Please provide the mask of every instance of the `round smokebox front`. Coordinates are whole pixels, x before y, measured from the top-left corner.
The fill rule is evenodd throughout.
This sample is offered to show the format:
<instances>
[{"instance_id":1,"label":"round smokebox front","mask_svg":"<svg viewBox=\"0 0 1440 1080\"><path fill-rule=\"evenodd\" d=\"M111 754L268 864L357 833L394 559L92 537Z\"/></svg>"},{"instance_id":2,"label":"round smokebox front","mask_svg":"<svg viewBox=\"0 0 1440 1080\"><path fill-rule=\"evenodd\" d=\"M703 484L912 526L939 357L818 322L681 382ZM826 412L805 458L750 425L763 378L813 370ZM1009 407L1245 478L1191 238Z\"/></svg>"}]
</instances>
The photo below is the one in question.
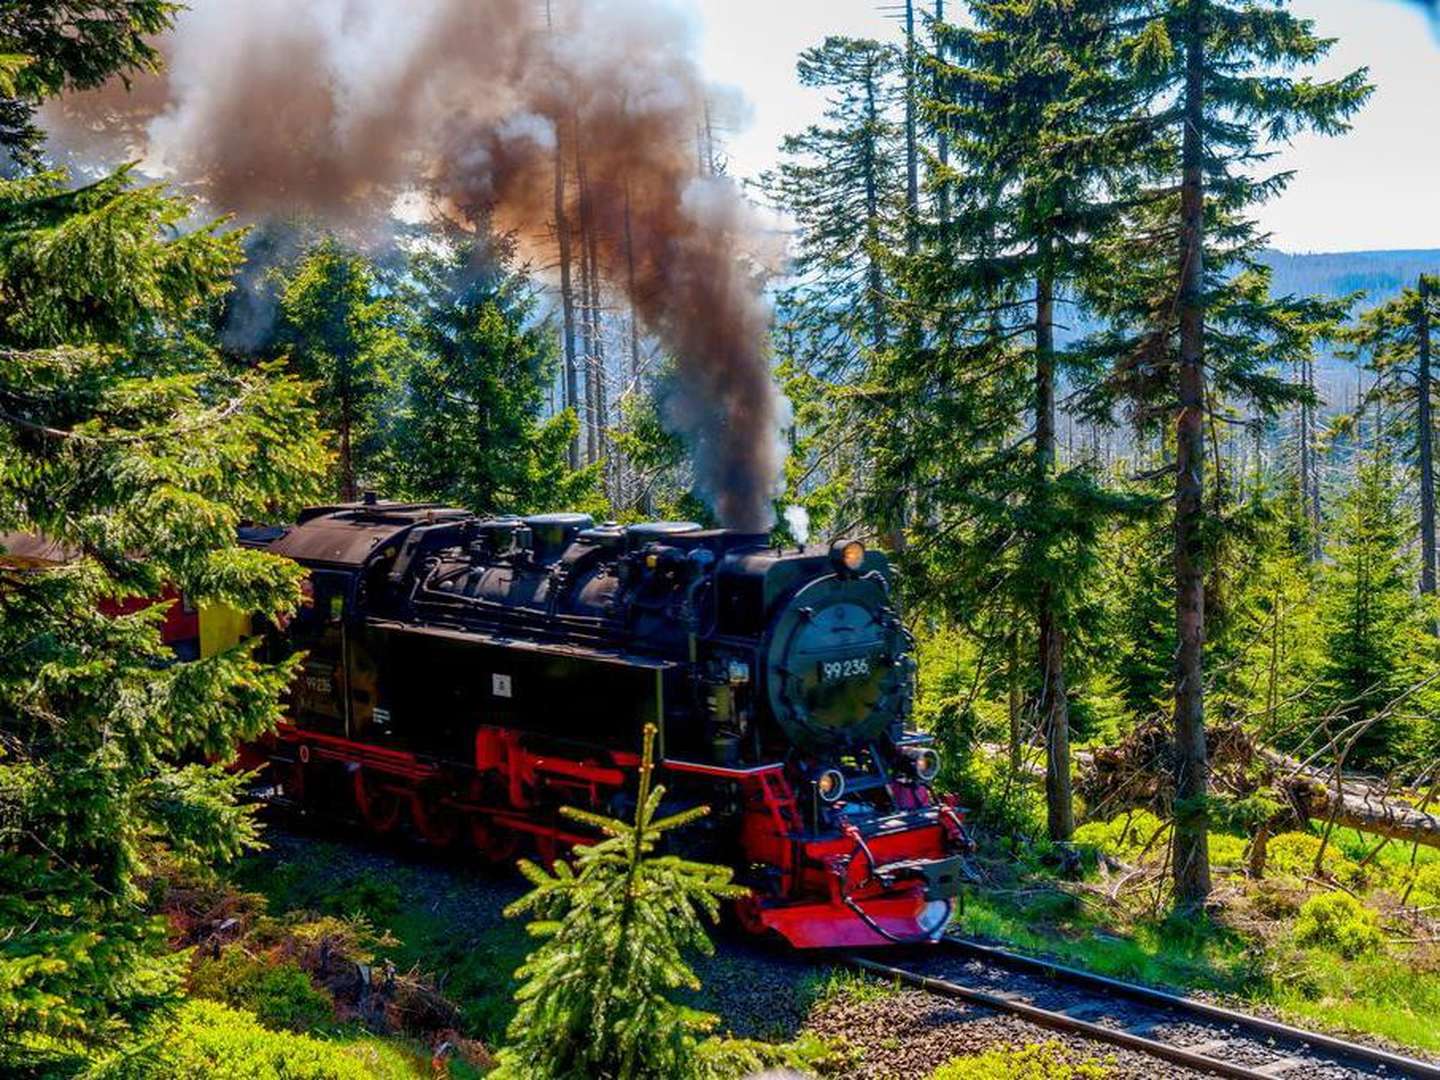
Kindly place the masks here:
<instances>
[{"instance_id":1,"label":"round smokebox front","mask_svg":"<svg viewBox=\"0 0 1440 1080\"><path fill-rule=\"evenodd\" d=\"M876 581L831 577L816 580L795 593L772 625L767 652L767 691L773 713L788 736L796 745L818 750L862 743L881 734L897 712L903 675L903 641L889 611L884 590Z\"/></svg>"}]
</instances>

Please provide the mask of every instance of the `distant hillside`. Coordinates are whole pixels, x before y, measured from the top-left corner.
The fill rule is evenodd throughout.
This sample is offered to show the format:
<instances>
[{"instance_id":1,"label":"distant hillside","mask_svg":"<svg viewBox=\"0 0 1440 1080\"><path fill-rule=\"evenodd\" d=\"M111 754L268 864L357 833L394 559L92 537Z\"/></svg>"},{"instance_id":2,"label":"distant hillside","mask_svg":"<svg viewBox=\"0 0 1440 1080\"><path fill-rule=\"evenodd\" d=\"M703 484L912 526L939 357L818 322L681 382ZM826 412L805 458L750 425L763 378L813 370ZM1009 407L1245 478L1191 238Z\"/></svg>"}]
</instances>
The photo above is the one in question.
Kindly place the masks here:
<instances>
[{"instance_id":1,"label":"distant hillside","mask_svg":"<svg viewBox=\"0 0 1440 1080\"><path fill-rule=\"evenodd\" d=\"M1339 297L1356 292L1366 293L1360 305L1368 307L1392 298L1405 286L1413 284L1420 273L1440 274L1440 250L1395 250L1334 253L1295 254L1274 251L1265 252L1261 259L1274 273L1272 289L1276 295L1318 295Z\"/></svg>"}]
</instances>

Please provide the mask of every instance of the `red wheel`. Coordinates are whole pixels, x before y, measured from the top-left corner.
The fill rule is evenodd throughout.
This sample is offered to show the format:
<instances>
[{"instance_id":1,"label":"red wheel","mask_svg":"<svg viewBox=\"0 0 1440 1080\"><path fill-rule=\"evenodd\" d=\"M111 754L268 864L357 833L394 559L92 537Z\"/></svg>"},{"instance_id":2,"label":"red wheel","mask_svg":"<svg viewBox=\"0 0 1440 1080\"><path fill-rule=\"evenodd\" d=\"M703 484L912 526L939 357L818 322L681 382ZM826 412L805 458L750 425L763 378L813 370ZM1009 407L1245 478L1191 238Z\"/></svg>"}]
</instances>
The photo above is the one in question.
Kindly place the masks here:
<instances>
[{"instance_id":1,"label":"red wheel","mask_svg":"<svg viewBox=\"0 0 1440 1080\"><path fill-rule=\"evenodd\" d=\"M406 804L409 800L388 785L385 778L361 767L354 772L354 796L357 807L366 824L377 833L386 834L394 831L403 819Z\"/></svg>"},{"instance_id":2,"label":"red wheel","mask_svg":"<svg viewBox=\"0 0 1440 1080\"><path fill-rule=\"evenodd\" d=\"M433 787L416 793L411 800L412 819L416 830L427 843L437 848L450 848L460 837L463 822L459 812L452 806L445 802L441 792Z\"/></svg>"},{"instance_id":3,"label":"red wheel","mask_svg":"<svg viewBox=\"0 0 1440 1080\"><path fill-rule=\"evenodd\" d=\"M281 767L276 766L276 778L285 799L296 808L303 807L306 801L305 768L298 760Z\"/></svg>"},{"instance_id":4,"label":"red wheel","mask_svg":"<svg viewBox=\"0 0 1440 1080\"><path fill-rule=\"evenodd\" d=\"M497 864L509 862L515 855L518 848L518 837L513 831L497 825L480 814L471 814L469 818L471 838L474 847L486 860Z\"/></svg>"}]
</instances>

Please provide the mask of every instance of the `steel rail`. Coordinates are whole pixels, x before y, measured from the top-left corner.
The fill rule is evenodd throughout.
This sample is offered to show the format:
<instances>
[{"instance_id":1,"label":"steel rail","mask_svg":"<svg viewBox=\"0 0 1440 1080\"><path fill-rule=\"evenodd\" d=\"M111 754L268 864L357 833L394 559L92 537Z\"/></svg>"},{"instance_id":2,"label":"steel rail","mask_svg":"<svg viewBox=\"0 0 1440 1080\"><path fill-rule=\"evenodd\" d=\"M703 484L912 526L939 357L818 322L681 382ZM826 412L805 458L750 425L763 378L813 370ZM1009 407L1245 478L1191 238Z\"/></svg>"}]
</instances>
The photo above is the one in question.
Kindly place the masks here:
<instances>
[{"instance_id":1,"label":"steel rail","mask_svg":"<svg viewBox=\"0 0 1440 1080\"><path fill-rule=\"evenodd\" d=\"M1213 1056L1200 1048L1187 1048L1148 1037L1134 1030L1154 1028L1152 1024L1134 1025L1129 1030L1097 1024L1062 1011L1043 1008L1014 995L964 985L853 954L840 957L845 965L932 993L1015 1015L1048 1029L1077 1034L1214 1075L1251 1080L1275 1080L1277 1069L1299 1066L1319 1052L1333 1064L1353 1063L1380 1067L1387 1076L1440 1080L1440 1066L1181 996L1025 956L965 939L943 938L937 945L978 956L999 966L1013 968L1157 1007L1242 1029L1244 1034L1282 1039L1297 1046L1294 1052L1263 1067L1250 1067Z\"/></svg>"},{"instance_id":2,"label":"steel rail","mask_svg":"<svg viewBox=\"0 0 1440 1080\"><path fill-rule=\"evenodd\" d=\"M1038 1025L1064 1032L1076 1033L1201 1071L1244 1080L1275 1080L1270 1074L1216 1059L1123 1030L1104 1026L1035 1006L1023 1001L895 967L862 957L850 955L843 958L845 963L855 968L890 978L918 989L1017 1015Z\"/></svg>"},{"instance_id":3,"label":"steel rail","mask_svg":"<svg viewBox=\"0 0 1440 1080\"><path fill-rule=\"evenodd\" d=\"M1383 1049L1304 1029L1264 1017L1238 1011L1198 999L1132 983L960 937L951 936L940 940L943 946L987 959L997 964L1045 975L1055 979L1120 995L1133 1000L1244 1028L1252 1032L1305 1044L1336 1056L1400 1071L1402 1075L1440 1080L1440 1066Z\"/></svg>"}]
</instances>

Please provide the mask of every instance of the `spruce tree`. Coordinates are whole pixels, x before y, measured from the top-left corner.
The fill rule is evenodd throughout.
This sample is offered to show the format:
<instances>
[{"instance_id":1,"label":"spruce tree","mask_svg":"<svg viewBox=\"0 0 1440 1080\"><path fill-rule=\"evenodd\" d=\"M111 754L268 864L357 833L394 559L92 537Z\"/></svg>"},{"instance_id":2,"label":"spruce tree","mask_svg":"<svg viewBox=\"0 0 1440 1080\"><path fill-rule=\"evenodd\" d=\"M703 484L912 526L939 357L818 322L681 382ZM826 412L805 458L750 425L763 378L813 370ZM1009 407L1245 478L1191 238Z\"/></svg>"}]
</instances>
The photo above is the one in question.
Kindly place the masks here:
<instances>
[{"instance_id":1,"label":"spruce tree","mask_svg":"<svg viewBox=\"0 0 1440 1080\"><path fill-rule=\"evenodd\" d=\"M510 269L505 252L458 237L429 244L413 257L401 296L408 320L406 362L398 375L394 414L385 420L385 447L379 467L393 495L447 502L484 513L571 509L596 500L598 465L571 472L567 452L577 421L569 409L546 421L540 416L557 361L553 326L535 318L536 292L526 276Z\"/></svg>"},{"instance_id":2,"label":"spruce tree","mask_svg":"<svg viewBox=\"0 0 1440 1080\"><path fill-rule=\"evenodd\" d=\"M390 292L382 288L375 266L362 254L347 249L334 237L326 237L306 252L294 266L278 271L278 321L272 346L282 351L299 377L318 383L319 423L333 434L336 451L335 489L342 500L355 500L361 480L373 479L373 462L379 450L378 411L407 345L401 329L401 314Z\"/></svg>"},{"instance_id":3,"label":"spruce tree","mask_svg":"<svg viewBox=\"0 0 1440 1080\"><path fill-rule=\"evenodd\" d=\"M237 740L254 738L276 722L291 669L258 663L246 643L204 659L177 662L159 638L166 602L117 616L100 609L178 589L194 604L223 603L272 616L287 610L299 597L301 570L287 561L236 546L236 526L242 519L273 518L314 495L326 456L311 423L308 389L268 367L236 371L220 358L206 337L207 318L241 259L238 235L212 225L182 230L194 208L152 187L134 187L124 171L74 190L56 173L0 183L0 533L39 535L54 544L54 566L0 568L0 1025L0 1072L11 1075L72 1071L95 1046L111 1046L150 1024L177 993L185 956L170 951L163 922L147 915L141 887L146 876L177 859L199 867L253 845L256 826L234 799L245 778L224 771Z\"/></svg>"},{"instance_id":4,"label":"spruce tree","mask_svg":"<svg viewBox=\"0 0 1440 1080\"><path fill-rule=\"evenodd\" d=\"M1376 378L1368 397L1378 403L1383 403L1391 437L1404 449L1404 456L1416 469L1419 497L1420 591L1429 597L1437 594L1436 504L1435 477L1436 402L1440 397L1440 372L1436 371L1433 354L1434 339L1440 336L1440 278L1422 275L1416 284L1391 301L1364 312L1346 338L1354 349L1365 357Z\"/></svg>"},{"instance_id":5,"label":"spruce tree","mask_svg":"<svg viewBox=\"0 0 1440 1080\"><path fill-rule=\"evenodd\" d=\"M507 909L507 914L535 916L527 929L541 942L519 970L518 1008L497 1077L533 1080L648 1080L741 1074L723 1067L730 1051L722 1040L704 1038L717 1019L671 1001L670 994L700 986L685 958L686 952L711 952L703 921L716 919L721 901L746 891L730 883L731 870L656 853L665 835L696 821L708 812L702 805L661 817L665 788L653 783L655 726L646 725L633 823L567 807L565 816L604 835L603 840L576 848L574 865L558 860L551 871L523 860L520 868L535 888ZM743 1058L750 1049L734 1047Z\"/></svg>"},{"instance_id":6,"label":"spruce tree","mask_svg":"<svg viewBox=\"0 0 1440 1080\"><path fill-rule=\"evenodd\" d=\"M96 88L116 74L127 75L157 70L161 58L153 39L168 28L181 5L170 0L9 0L0 7L0 104L0 175L6 158L28 170L39 168L44 134L34 120L40 103L63 92Z\"/></svg>"},{"instance_id":7,"label":"spruce tree","mask_svg":"<svg viewBox=\"0 0 1440 1080\"><path fill-rule=\"evenodd\" d=\"M1335 716L1336 732L1347 728L1336 749L1349 751L1347 767L1392 769L1419 754L1417 717L1435 706L1439 694L1426 693L1414 708L1398 715L1387 707L1397 696L1419 682L1434 665L1434 645L1425 632L1425 609L1413 591L1414 561L1405 554L1406 529L1401 511L1395 464L1383 442L1377 441L1375 447L1359 454L1353 481L1341 502L1328 564L1321 582L1321 630L1326 644L1315 712Z\"/></svg>"},{"instance_id":8,"label":"spruce tree","mask_svg":"<svg viewBox=\"0 0 1440 1080\"><path fill-rule=\"evenodd\" d=\"M935 384L938 395L974 395L989 432L971 443L968 471L984 472L992 530L1017 538L1014 563L1003 584L1013 603L1033 619L1040 677L1039 704L1047 748L1047 819L1051 838L1067 839L1073 829L1065 650L1086 568L1092 565L1100 523L1111 501L1085 469L1058 467L1056 389L1073 357L1056 342L1058 312L1092 272L1098 247L1122 217L1112 195L1146 133L1133 122L1135 90L1114 75L1118 56L1128 40L1118 4L1039 0L1028 4L973 2L974 28L942 27L938 33L943 59L932 60L940 91L925 107L932 124L945 133L964 173L942 246L909 259L904 281L907 307L953 313L930 330L930 341L908 340L889 364L938 368L926 349L964 353L955 385ZM927 422L881 420L902 441ZM1004 422L1016 410L1029 414L1029 435ZM897 447L886 459L902 464L924 460ZM974 378L980 370L1009 372L993 381Z\"/></svg>"},{"instance_id":9,"label":"spruce tree","mask_svg":"<svg viewBox=\"0 0 1440 1080\"><path fill-rule=\"evenodd\" d=\"M1286 11L1282 2L1262 4L1239 0L1135 0L1129 7L1137 28L1119 69L1148 102L1146 116L1154 159L1125 193L1134 207L1124 238L1116 244L1110 273L1101 277L1115 331L1105 348L1113 363L1113 385L1127 384L1152 417L1165 417L1176 432L1174 511L1175 612L1178 641L1174 696L1175 828L1172 852L1177 904L1187 908L1203 903L1210 890L1206 808L1208 770L1204 723L1206 592L1216 510L1206 499L1206 427L1216 402L1239 401L1269 415L1297 394L1272 368L1310 345L1305 318L1268 296L1268 276L1254 259L1264 240L1247 213L1283 189L1290 174L1254 175L1278 143L1305 129L1337 135L1370 93L1361 70L1327 82L1293 76L1292 71L1323 59L1332 42L1315 34L1313 24Z\"/></svg>"},{"instance_id":10,"label":"spruce tree","mask_svg":"<svg viewBox=\"0 0 1440 1080\"><path fill-rule=\"evenodd\" d=\"M798 228L792 271L799 284L789 293L787 307L800 324L793 328L829 377L852 373L859 349L884 347L890 336L885 257L903 240L906 198L903 127L893 114L901 92L902 55L894 46L867 39L831 37L802 53L796 68L801 85L828 91L824 121L782 141L782 164L760 180L767 196L795 218Z\"/></svg>"}]
</instances>

